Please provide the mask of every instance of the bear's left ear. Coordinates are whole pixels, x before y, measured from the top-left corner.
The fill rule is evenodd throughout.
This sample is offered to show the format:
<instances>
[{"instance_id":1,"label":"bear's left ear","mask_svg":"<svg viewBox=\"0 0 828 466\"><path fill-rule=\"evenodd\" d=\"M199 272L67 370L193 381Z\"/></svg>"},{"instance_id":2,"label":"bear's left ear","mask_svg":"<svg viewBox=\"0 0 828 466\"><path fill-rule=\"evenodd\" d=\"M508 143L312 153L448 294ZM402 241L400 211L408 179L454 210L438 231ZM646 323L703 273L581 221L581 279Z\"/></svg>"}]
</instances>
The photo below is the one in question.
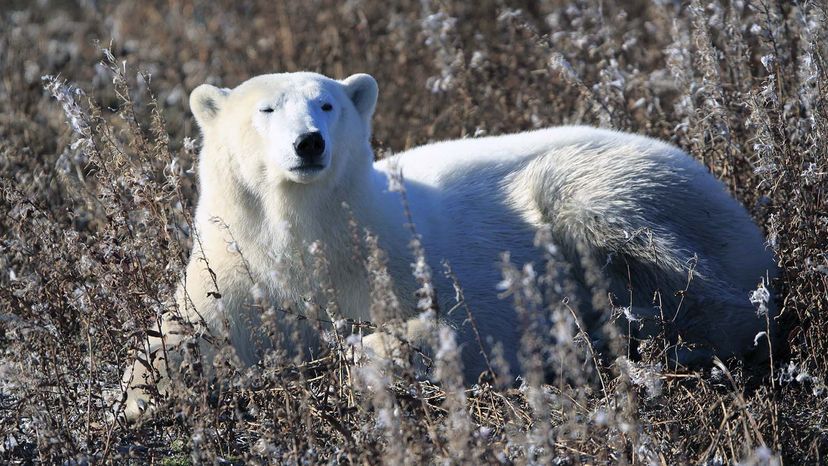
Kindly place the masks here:
<instances>
[{"instance_id":1,"label":"bear's left ear","mask_svg":"<svg viewBox=\"0 0 828 466\"><path fill-rule=\"evenodd\" d=\"M203 84L194 89L190 96L189 102L191 111L195 117L200 127L203 129L216 117L229 91L228 89L223 89L207 84Z\"/></svg>"},{"instance_id":2,"label":"bear's left ear","mask_svg":"<svg viewBox=\"0 0 828 466\"><path fill-rule=\"evenodd\" d=\"M378 95L378 87L374 78L367 74L354 74L342 81L346 92L367 125L369 125L376 106Z\"/></svg>"}]
</instances>

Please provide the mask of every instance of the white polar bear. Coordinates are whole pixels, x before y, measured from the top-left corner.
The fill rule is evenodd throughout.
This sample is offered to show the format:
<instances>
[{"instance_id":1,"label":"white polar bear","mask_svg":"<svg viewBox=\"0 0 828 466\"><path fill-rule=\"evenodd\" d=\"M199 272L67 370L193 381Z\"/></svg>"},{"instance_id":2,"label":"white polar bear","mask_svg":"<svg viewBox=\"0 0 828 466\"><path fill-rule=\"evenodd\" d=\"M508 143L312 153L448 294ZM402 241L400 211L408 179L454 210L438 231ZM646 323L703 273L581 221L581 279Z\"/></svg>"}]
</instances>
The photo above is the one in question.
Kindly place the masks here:
<instances>
[{"instance_id":1,"label":"white polar bear","mask_svg":"<svg viewBox=\"0 0 828 466\"><path fill-rule=\"evenodd\" d=\"M231 90L202 85L191 94L190 105L204 136L199 163L200 198L195 217L198 238L177 297L182 318L215 329L229 323L229 337L243 362L254 365L260 357L257 333L250 329L260 321L261 309L250 305L252 284L268 303L301 302L307 296L309 277L299 258L310 242L321 241L329 261L330 280L342 315L357 320L370 320L370 291L364 264L354 258L351 218L378 236L404 309L416 313L415 283L411 273L410 233L398 193L389 190L389 174L398 168L403 174L409 208L432 269L438 298L445 310L454 298L452 283L440 273L442 260L447 260L462 284L481 336L501 343L507 362L518 368L520 325L511 304L497 298L496 286L502 279L498 256L507 249L518 264L542 259L532 240L538 228L549 228L554 242L575 267L575 282L586 283L578 265L583 254L600 264L611 292L636 315L653 316L652 293L661 291L663 307L681 339L722 357L742 355L754 346L754 337L766 327L765 319L758 317L747 296L761 279L775 270L772 254L765 249L762 235L745 210L703 166L675 147L641 136L585 127L560 127L502 136L440 142L420 147L375 163L370 141L371 123L378 92L374 78L360 73L339 82L311 72L256 76ZM485 366L464 314L453 323L463 347L462 358L467 378L473 381ZM130 391L126 414L134 417L143 403L146 367L138 365L123 378ZM167 346L175 346L179 338L170 319L161 328ZM690 287L679 299L674 293L686 287L693 256L697 257ZM152 337L149 349L158 350L162 340ZM589 297L586 284L580 292Z\"/></svg>"}]
</instances>

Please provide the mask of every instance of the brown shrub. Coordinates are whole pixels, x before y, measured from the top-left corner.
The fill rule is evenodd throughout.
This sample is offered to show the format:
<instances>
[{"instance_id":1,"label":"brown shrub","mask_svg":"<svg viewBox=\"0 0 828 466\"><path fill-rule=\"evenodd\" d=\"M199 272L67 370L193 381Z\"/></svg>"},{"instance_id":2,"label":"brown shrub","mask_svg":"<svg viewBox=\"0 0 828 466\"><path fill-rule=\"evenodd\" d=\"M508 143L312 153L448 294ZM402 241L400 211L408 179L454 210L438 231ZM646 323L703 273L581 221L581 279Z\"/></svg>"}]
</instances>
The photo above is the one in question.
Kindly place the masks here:
<instances>
[{"instance_id":1,"label":"brown shrub","mask_svg":"<svg viewBox=\"0 0 828 466\"><path fill-rule=\"evenodd\" d=\"M828 33L825 8L819 2L652 2L520 1L505 9L500 2L361 1L271 2L109 2L56 0L4 3L0 58L0 459L11 462L149 462L167 457L178 462L498 462L769 463L782 458L793 463L824 461L828 448L825 381L828 376L828 118L826 114ZM147 327L167 306L190 247L191 212L196 196L193 171L198 134L185 102L189 92L203 81L231 87L255 74L312 69L339 78L358 71L374 74L382 88L374 132L377 151L403 149L435 139L502 133L575 122L636 132L672 141L703 161L749 209L767 233L783 273L775 285L788 342L767 372L720 365L707 372L665 370L658 341L641 343L642 359L612 358L626 347L622 338L597 356L574 313L563 304L549 311L573 340L553 345L559 382L550 387L530 371L520 390L488 382L463 390L452 377L453 361L437 361L441 384L419 381L411 369L384 374L373 367L353 367L346 347L334 344L326 356L309 363L292 362L276 352L259 367L239 368L229 347L220 353L217 372L230 383L214 388L200 374L197 353L159 416L141 425L127 425L113 415L122 394L117 387L131 347L147 337ZM541 283L511 291L516 307L547 291ZM354 231L376 262L372 277L382 299L382 255ZM544 344L542 331L527 326L526 354ZM521 265L503 261L504 274L522 274ZM324 255L312 265L324 277Z\"/></svg>"}]
</instances>

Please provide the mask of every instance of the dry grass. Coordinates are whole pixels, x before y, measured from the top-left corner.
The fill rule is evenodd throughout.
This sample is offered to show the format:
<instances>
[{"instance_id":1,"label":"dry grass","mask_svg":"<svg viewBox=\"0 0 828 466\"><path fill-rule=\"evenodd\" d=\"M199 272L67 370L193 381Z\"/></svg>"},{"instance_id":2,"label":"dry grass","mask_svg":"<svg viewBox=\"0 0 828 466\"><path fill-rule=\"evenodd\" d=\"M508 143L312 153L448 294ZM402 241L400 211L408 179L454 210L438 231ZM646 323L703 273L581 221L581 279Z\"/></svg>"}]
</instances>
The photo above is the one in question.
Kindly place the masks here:
<instances>
[{"instance_id":1,"label":"dry grass","mask_svg":"<svg viewBox=\"0 0 828 466\"><path fill-rule=\"evenodd\" d=\"M0 6L0 344L0 461L13 463L160 462L168 464L305 462L588 463L820 463L828 452L828 178L828 28L824 4L810 1L615 2L560 1L516 2L508 9L499 2L362 1L268 2L111 2L57 1L7 2ZM340 78L355 72L371 72L382 87L374 131L377 151L401 150L433 139L502 133L577 121L671 140L704 162L754 214L778 255L782 275L775 284L786 340L769 368L719 366L700 372L665 369L659 340L639 343L639 357L626 359L627 343L621 335L594 349L563 295L546 310L569 340L545 341L544 330L527 323L523 346L526 355L543 348L548 359L526 358L525 383L517 389L490 380L472 388L459 386L450 354L435 361L437 375L431 383L419 380L413 370L353 366L342 344L308 364L274 352L260 367L240 368L226 346L215 363L226 384L214 388L202 377L196 348L162 414L141 425L127 425L113 415L121 395L117 385L131 348L147 336L148 324L167 308L190 247L190 213L197 196L193 171L198 135L185 98L201 82L232 86L255 74L309 69ZM379 299L388 299L382 256L355 227L356 242L367 248L370 279ZM548 289L541 284L516 287L504 301L529 315ZM565 265L551 255L544 277L565 281ZM555 385L543 384L544 364L558 368ZM324 254L309 263L310 272L324 277ZM527 271L505 261L504 274L519 277Z\"/></svg>"}]
</instances>

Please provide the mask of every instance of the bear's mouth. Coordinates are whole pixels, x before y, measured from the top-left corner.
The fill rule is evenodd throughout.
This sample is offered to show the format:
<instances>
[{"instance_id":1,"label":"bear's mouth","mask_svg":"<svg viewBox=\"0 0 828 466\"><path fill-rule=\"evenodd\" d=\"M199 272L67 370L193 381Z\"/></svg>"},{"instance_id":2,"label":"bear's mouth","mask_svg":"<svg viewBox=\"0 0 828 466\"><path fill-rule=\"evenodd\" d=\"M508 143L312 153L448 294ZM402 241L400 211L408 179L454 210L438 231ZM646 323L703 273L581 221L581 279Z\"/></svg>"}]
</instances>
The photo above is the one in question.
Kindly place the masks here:
<instances>
[{"instance_id":1,"label":"bear's mouth","mask_svg":"<svg viewBox=\"0 0 828 466\"><path fill-rule=\"evenodd\" d=\"M292 180L301 183L308 183L320 177L324 172L326 165L318 163L303 163L292 168L288 171Z\"/></svg>"},{"instance_id":2,"label":"bear's mouth","mask_svg":"<svg viewBox=\"0 0 828 466\"><path fill-rule=\"evenodd\" d=\"M309 173L321 171L325 168L325 165L316 163L307 163L302 165L291 168L290 171L294 172L305 173Z\"/></svg>"}]
</instances>

